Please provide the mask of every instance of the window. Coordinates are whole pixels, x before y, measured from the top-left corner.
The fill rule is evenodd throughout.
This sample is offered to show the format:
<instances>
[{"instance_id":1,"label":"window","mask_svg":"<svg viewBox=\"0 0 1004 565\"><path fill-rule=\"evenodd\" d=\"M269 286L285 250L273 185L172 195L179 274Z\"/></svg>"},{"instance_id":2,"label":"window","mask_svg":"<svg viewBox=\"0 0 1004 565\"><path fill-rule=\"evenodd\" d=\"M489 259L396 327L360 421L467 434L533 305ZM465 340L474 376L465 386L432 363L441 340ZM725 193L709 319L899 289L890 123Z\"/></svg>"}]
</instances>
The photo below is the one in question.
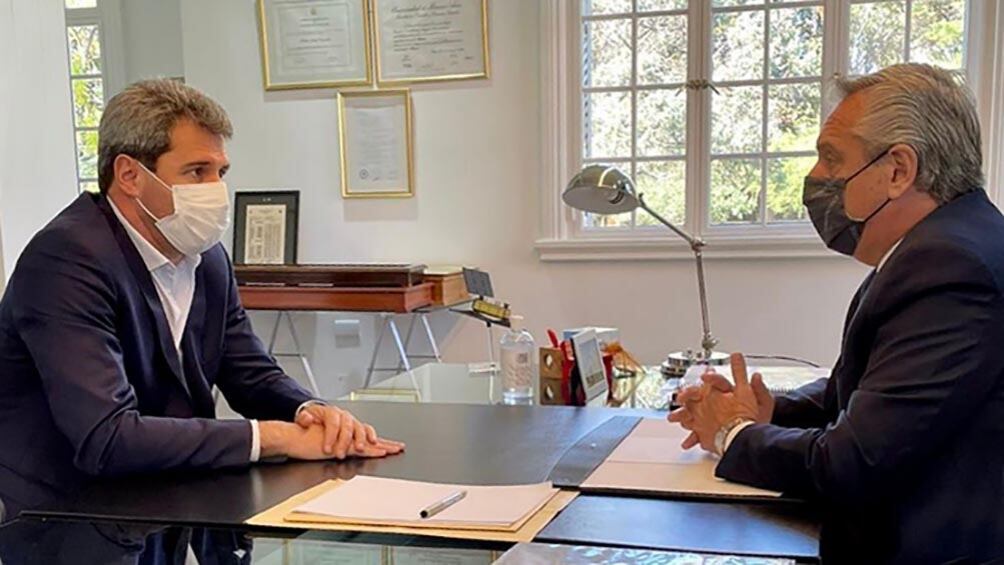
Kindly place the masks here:
<instances>
[{"instance_id":1,"label":"window","mask_svg":"<svg viewBox=\"0 0 1004 565\"><path fill-rule=\"evenodd\" d=\"M852 75L868 73L897 62L920 61L958 70L972 79L974 70L967 67L967 29L976 2L957 0L579 0L559 9L569 21L565 79L579 109L579 121L564 130L579 143L569 144L568 168L573 171L588 163L612 163L631 174L648 204L670 220L706 238L804 237L813 235L801 202L802 179L815 162L815 140L827 109L824 80L838 73ZM564 210L567 238L664 237L665 233L645 212L599 217Z\"/></svg>"},{"instance_id":2,"label":"window","mask_svg":"<svg viewBox=\"0 0 1004 565\"><path fill-rule=\"evenodd\" d=\"M98 192L97 176L98 128L105 101L105 80L100 19L96 0L66 0L67 45L68 49L71 93L73 109L73 124L77 161L77 178L79 190Z\"/></svg>"}]
</instances>

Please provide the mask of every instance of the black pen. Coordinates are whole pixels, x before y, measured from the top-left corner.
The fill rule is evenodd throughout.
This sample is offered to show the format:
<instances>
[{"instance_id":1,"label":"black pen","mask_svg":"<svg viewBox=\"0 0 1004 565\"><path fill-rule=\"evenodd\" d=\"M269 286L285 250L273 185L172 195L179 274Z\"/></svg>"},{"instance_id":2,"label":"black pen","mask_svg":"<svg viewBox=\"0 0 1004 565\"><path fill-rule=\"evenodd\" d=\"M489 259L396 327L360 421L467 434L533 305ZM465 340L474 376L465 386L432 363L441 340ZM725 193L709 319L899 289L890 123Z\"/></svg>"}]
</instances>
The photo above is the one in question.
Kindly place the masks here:
<instances>
[{"instance_id":1,"label":"black pen","mask_svg":"<svg viewBox=\"0 0 1004 565\"><path fill-rule=\"evenodd\" d=\"M446 497L428 506L420 511L420 518L425 519L432 517L453 505L467 496L467 490L461 490Z\"/></svg>"}]
</instances>

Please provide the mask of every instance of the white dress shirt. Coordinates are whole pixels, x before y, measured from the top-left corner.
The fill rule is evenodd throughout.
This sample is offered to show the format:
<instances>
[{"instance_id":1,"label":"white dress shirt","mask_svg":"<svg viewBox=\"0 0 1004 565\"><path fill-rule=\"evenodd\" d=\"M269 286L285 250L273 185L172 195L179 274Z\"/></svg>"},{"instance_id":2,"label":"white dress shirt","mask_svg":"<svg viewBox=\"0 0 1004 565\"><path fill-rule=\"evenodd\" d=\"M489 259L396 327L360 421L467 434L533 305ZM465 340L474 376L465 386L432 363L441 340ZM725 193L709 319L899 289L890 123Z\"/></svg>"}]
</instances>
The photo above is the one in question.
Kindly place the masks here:
<instances>
[{"instance_id":1,"label":"white dress shirt","mask_svg":"<svg viewBox=\"0 0 1004 565\"><path fill-rule=\"evenodd\" d=\"M725 451L727 451L732 442L735 438L742 430L755 423L752 421L748 421L737 425L732 428L726 437L724 444L723 455ZM902 237L890 247L880 260L876 267L876 272L880 271L894 252L902 242Z\"/></svg>"},{"instance_id":2,"label":"white dress shirt","mask_svg":"<svg viewBox=\"0 0 1004 565\"><path fill-rule=\"evenodd\" d=\"M193 257L184 256L176 265L161 253L149 242L126 220L112 200L108 199L109 204L135 246L150 273L160 300L171 332L179 362L183 359L180 344L191 309L195 287L195 272L201 261L201 256ZM260 457L260 434L258 422L250 419L252 434L251 450L249 456L250 462L257 462Z\"/></svg>"}]
</instances>

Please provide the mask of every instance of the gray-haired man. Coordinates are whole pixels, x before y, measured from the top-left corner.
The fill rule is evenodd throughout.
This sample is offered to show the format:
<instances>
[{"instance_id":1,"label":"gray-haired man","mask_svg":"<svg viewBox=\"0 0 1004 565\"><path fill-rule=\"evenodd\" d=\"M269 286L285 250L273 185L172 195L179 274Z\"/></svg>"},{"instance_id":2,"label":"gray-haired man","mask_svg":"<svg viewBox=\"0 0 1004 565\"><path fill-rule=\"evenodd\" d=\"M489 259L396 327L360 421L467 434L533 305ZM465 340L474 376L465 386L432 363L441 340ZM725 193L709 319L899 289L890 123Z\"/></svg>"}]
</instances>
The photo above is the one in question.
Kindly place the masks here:
<instances>
[{"instance_id":1,"label":"gray-haired man","mask_svg":"<svg viewBox=\"0 0 1004 565\"><path fill-rule=\"evenodd\" d=\"M669 417L693 432L686 442L723 455L716 474L727 479L818 500L825 506L822 558L835 563L909 563L984 562L1004 556L1004 396L1004 219L983 190L980 132L972 96L947 72L925 65L899 65L840 85L846 97L826 120L818 140L819 159L805 181L804 201L817 231L828 246L874 268L853 299L847 316L841 352L830 377L774 400L757 374L749 381L741 354L733 357L734 387L720 375L706 374L704 386L681 393L682 408Z\"/></svg>"}]
</instances>

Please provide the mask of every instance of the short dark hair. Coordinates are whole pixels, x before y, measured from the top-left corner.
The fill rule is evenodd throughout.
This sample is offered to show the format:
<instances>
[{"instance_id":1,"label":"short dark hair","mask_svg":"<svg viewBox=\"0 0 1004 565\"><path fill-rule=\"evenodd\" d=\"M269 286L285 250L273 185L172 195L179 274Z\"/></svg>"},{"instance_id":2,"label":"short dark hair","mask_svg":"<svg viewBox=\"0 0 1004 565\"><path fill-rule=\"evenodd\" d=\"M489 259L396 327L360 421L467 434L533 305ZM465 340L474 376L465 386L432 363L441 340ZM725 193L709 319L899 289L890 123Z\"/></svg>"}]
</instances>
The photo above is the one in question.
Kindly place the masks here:
<instances>
[{"instance_id":1,"label":"short dark hair","mask_svg":"<svg viewBox=\"0 0 1004 565\"><path fill-rule=\"evenodd\" d=\"M116 95L109 101L100 121L98 155L99 189L102 194L106 194L114 178L114 161L119 154L132 156L153 171L158 158L170 149L170 132L179 120L187 118L214 134L230 139L233 134L232 125L224 109L214 100L199 90L172 79L152 79L134 83Z\"/></svg>"}]
</instances>

